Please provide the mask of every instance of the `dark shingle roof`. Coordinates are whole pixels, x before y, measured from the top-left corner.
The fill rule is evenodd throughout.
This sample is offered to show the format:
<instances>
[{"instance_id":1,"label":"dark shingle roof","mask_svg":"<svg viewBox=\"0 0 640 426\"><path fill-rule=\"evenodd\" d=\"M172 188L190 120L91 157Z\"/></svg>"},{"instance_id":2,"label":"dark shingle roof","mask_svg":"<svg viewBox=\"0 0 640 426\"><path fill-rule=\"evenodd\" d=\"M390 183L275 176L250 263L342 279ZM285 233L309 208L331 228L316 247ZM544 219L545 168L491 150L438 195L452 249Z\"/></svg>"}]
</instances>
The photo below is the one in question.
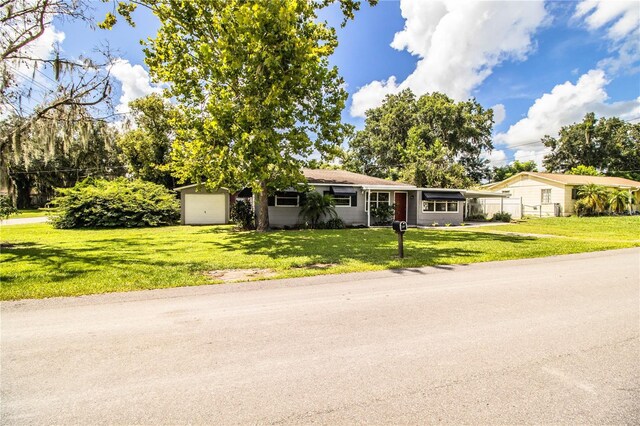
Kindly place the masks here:
<instances>
[{"instance_id":1,"label":"dark shingle roof","mask_svg":"<svg viewBox=\"0 0 640 426\"><path fill-rule=\"evenodd\" d=\"M310 184L340 184L363 185L377 185L400 186L411 186L410 184L383 179L346 171L342 170L318 169L303 169L303 173Z\"/></svg>"}]
</instances>

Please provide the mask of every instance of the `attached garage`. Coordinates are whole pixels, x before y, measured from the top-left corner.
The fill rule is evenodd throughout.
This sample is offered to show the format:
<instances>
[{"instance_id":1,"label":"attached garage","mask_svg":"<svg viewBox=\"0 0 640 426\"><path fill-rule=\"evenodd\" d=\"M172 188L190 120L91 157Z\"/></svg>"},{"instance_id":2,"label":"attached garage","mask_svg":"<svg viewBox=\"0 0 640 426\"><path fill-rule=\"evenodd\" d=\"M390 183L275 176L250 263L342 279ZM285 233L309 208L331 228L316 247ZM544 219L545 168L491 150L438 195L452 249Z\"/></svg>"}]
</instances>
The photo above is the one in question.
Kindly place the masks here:
<instances>
[{"instance_id":1,"label":"attached garage","mask_svg":"<svg viewBox=\"0 0 640 426\"><path fill-rule=\"evenodd\" d=\"M201 225L224 224L229 222L229 192L223 189L216 191L208 191L201 187L199 188L195 185L184 186L176 189L181 195L181 223L185 225Z\"/></svg>"}]
</instances>

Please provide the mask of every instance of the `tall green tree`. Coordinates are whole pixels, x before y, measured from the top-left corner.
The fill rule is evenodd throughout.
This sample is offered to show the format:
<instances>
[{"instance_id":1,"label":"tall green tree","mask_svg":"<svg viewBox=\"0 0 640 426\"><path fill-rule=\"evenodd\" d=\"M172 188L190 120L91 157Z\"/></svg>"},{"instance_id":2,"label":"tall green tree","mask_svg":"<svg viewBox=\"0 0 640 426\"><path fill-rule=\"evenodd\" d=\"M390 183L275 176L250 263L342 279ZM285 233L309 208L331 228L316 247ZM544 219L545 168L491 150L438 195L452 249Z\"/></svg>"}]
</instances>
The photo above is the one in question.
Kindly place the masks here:
<instances>
[{"instance_id":1,"label":"tall green tree","mask_svg":"<svg viewBox=\"0 0 640 426\"><path fill-rule=\"evenodd\" d=\"M156 94L134 100L129 104L131 111L131 117L128 125L129 129L118 138L118 145L122 152L122 158L131 173L137 178L163 185L171 189L175 186L175 179L171 176L169 168L171 147L174 137L173 127L170 123L175 117L175 107L161 96Z\"/></svg>"},{"instance_id":2,"label":"tall green tree","mask_svg":"<svg viewBox=\"0 0 640 426\"><path fill-rule=\"evenodd\" d=\"M24 119L14 116L0 123L0 137L2 149L0 153L1 182L7 189L18 208L29 208L31 203L30 197L35 188L43 201L53 197L54 187L67 187L88 176L108 177L121 175L124 171L119 160L119 154L115 141L117 132L104 121L94 119L84 107L72 106L51 111L53 120L37 120L23 125Z\"/></svg>"},{"instance_id":3,"label":"tall green tree","mask_svg":"<svg viewBox=\"0 0 640 426\"><path fill-rule=\"evenodd\" d=\"M395 179L400 177L419 186L435 186L445 181L462 183L467 186L489 176L488 162L480 155L493 149L491 138L493 122L493 110L484 108L474 99L458 103L441 93L426 94L418 98L408 89L396 94L387 96L380 107L371 109L366 112L365 128L357 133L350 143L350 149L344 161L345 168L376 176ZM426 157L438 159L441 172L452 173L446 180L427 170L431 167L426 162Z\"/></svg>"},{"instance_id":4,"label":"tall green tree","mask_svg":"<svg viewBox=\"0 0 640 426\"><path fill-rule=\"evenodd\" d=\"M347 95L337 69L329 66L328 59L338 44L335 30L319 19L316 12L335 1L261 0L167 0L156 2L147 1L135 2L149 6L161 22L156 38L147 41L146 60L153 78L169 83L168 95L175 98L179 105L182 120L172 120L177 132L172 152L174 175L183 181L201 182L212 188L226 187L232 190L249 185L259 196L257 230L269 229L268 195L279 189L294 186L305 180L301 172L302 159L315 151L325 156L335 155L349 127L340 121ZM344 0L339 2L347 20L360 5L357 1ZM102 26L111 26L116 22L113 14Z\"/></svg>"},{"instance_id":5,"label":"tall green tree","mask_svg":"<svg viewBox=\"0 0 640 426\"><path fill-rule=\"evenodd\" d=\"M521 162L516 160L511 163L505 166L499 167L494 167L493 172L492 181L501 181L522 172L537 172L537 165L533 160L525 162Z\"/></svg>"},{"instance_id":6,"label":"tall green tree","mask_svg":"<svg viewBox=\"0 0 640 426\"><path fill-rule=\"evenodd\" d=\"M594 113L587 113L582 122L562 127L557 138L545 136L541 142L552 151L544 159L543 163L547 171L564 173L569 171L573 168L581 166L592 167L606 175L619 176L640 180L640 125L627 122L616 117L597 119Z\"/></svg>"}]
</instances>

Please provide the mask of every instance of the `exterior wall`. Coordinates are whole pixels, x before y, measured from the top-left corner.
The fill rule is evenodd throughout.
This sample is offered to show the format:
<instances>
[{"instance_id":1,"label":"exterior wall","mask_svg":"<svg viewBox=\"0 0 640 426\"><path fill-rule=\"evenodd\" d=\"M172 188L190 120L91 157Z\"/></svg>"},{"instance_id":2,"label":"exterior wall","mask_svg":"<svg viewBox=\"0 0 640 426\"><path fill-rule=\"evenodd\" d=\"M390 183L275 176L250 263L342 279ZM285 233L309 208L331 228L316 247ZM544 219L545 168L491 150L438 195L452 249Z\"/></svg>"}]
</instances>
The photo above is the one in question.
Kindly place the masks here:
<instances>
[{"instance_id":1,"label":"exterior wall","mask_svg":"<svg viewBox=\"0 0 640 426\"><path fill-rule=\"evenodd\" d=\"M359 187L353 187L357 194L357 206L353 207L344 207L336 206L336 212L346 225L350 226L357 225L366 225L368 221L368 214L365 210L367 192ZM269 206L269 217L270 225L275 227L294 226L301 223L303 219L299 215L300 207ZM398 192L407 193L407 215L409 224L416 224L416 201L419 197L415 191L407 190L399 190ZM330 185L313 185L316 192L323 193L330 190ZM388 192L392 203L394 199L395 191L391 190L375 190L372 192Z\"/></svg>"},{"instance_id":2,"label":"exterior wall","mask_svg":"<svg viewBox=\"0 0 640 426\"><path fill-rule=\"evenodd\" d=\"M357 206L353 207L336 207L336 211L339 217L343 220L346 225L367 224L367 214L365 211L365 193L361 188L353 187L357 194ZM269 206L269 220L271 225L277 227L290 226L294 226L302 222L303 219L299 216L300 207ZM315 185L314 190L322 194L326 191L330 191L330 185Z\"/></svg>"},{"instance_id":3,"label":"exterior wall","mask_svg":"<svg viewBox=\"0 0 640 426\"><path fill-rule=\"evenodd\" d=\"M563 213L564 217L575 213L574 207L575 203L575 200L572 200L572 191L574 187L569 186L565 186L565 199Z\"/></svg>"},{"instance_id":4,"label":"exterior wall","mask_svg":"<svg viewBox=\"0 0 640 426\"><path fill-rule=\"evenodd\" d=\"M507 185L501 185L491 188L495 191L509 191L512 198L521 198L523 207L522 215L528 216L555 216L554 205L556 203L560 205L560 215L566 215L570 213L565 210L565 206L567 193L570 200L571 193L570 189L566 190L565 185L533 179L528 176L523 176L516 180L511 182ZM542 204L541 193L542 189L551 189L551 198L549 204Z\"/></svg>"},{"instance_id":5,"label":"exterior wall","mask_svg":"<svg viewBox=\"0 0 640 426\"><path fill-rule=\"evenodd\" d=\"M186 188L180 191L180 198L181 220L181 224L184 225L185 223L185 194L199 194L203 193L220 194L226 194L225 201L225 223L229 223L229 217L230 205L229 194L227 190L221 189L214 191L207 190L203 188L199 190L195 187L189 187L191 188Z\"/></svg>"},{"instance_id":6,"label":"exterior wall","mask_svg":"<svg viewBox=\"0 0 640 426\"><path fill-rule=\"evenodd\" d=\"M453 225L458 225L464 221L464 202L458 201L458 212L434 212L422 213L422 203L420 191L418 191L417 200L417 226L430 226L436 221L440 226L449 223Z\"/></svg>"}]
</instances>

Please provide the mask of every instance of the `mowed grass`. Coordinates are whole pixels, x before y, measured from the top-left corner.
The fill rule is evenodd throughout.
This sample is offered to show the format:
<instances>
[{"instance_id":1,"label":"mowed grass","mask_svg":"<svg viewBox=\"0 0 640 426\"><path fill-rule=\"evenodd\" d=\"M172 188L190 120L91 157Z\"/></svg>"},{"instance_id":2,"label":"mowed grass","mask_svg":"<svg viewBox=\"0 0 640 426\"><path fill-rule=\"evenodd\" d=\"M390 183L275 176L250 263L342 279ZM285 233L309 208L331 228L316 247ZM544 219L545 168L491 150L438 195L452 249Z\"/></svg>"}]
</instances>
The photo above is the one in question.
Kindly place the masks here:
<instances>
[{"instance_id":1,"label":"mowed grass","mask_svg":"<svg viewBox=\"0 0 640 426\"><path fill-rule=\"evenodd\" d=\"M17 214L15 215L10 216L11 219L16 218L25 218L44 217L48 215L49 211L48 209L22 209L24 210L19 210Z\"/></svg>"},{"instance_id":2,"label":"mowed grass","mask_svg":"<svg viewBox=\"0 0 640 426\"><path fill-rule=\"evenodd\" d=\"M629 242L640 242L640 216L606 216L604 217L574 217L534 218L528 219L516 224L504 225L493 227L486 227L481 229L489 231L501 231L534 234L553 235L579 239L599 241L603 240Z\"/></svg>"},{"instance_id":3,"label":"mowed grass","mask_svg":"<svg viewBox=\"0 0 640 426\"><path fill-rule=\"evenodd\" d=\"M492 233L487 228L452 230L410 229L405 236L405 259L397 259L397 236L389 229L372 229L285 231L264 233L234 231L230 226L189 227L181 226L158 228L103 230L57 230L46 224L7 226L2 228L0 240L11 245L0 253L1 300L75 295L208 284L217 282L205 276L204 271L231 269L263 268L275 271L273 278L279 278L433 265L464 264L478 262L536 257L640 246L638 235L640 217L632 218L597 218L580 223L580 219L553 219L496 227L498 231L511 231L564 235L563 226L577 228L571 237L546 238ZM318 264L333 264L326 269L318 268Z\"/></svg>"}]
</instances>

